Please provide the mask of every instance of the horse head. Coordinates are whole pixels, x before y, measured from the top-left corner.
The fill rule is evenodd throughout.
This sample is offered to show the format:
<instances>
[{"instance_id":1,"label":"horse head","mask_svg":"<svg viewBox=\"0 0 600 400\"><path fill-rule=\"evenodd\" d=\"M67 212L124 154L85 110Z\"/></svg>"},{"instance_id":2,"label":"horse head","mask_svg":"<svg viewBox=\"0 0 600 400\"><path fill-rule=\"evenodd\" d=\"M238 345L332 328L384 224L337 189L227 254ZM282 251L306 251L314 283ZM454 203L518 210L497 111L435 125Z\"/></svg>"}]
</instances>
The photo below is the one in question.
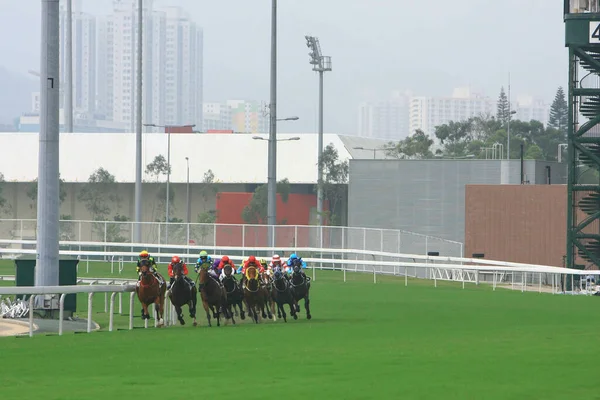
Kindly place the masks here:
<instances>
[{"instance_id":1,"label":"horse head","mask_svg":"<svg viewBox=\"0 0 600 400\"><path fill-rule=\"evenodd\" d=\"M223 271L226 279L227 278L231 278L233 273L233 269L231 265L230 264L226 264L223 269Z\"/></svg>"},{"instance_id":2,"label":"horse head","mask_svg":"<svg viewBox=\"0 0 600 400\"><path fill-rule=\"evenodd\" d=\"M246 277L247 284L249 289L254 290L258 288L259 284L259 275L258 270L256 266L251 265L246 268L245 279Z\"/></svg>"},{"instance_id":3,"label":"horse head","mask_svg":"<svg viewBox=\"0 0 600 400\"><path fill-rule=\"evenodd\" d=\"M179 263L177 263L172 266L173 275L176 281L183 279L183 265L180 261Z\"/></svg>"}]
</instances>

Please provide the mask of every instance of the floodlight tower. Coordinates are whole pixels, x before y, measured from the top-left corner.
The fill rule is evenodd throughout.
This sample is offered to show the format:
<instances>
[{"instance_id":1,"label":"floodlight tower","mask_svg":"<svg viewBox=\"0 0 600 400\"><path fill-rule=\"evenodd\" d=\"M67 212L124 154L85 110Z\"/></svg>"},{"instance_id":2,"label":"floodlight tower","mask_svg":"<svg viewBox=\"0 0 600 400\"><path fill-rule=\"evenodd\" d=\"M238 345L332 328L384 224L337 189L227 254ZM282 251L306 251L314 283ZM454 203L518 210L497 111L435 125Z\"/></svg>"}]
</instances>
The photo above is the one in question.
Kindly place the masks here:
<instances>
[{"instance_id":1,"label":"floodlight tower","mask_svg":"<svg viewBox=\"0 0 600 400\"><path fill-rule=\"evenodd\" d=\"M600 14L599 0L564 0L564 17L566 32L566 46L569 50L568 114L568 193L566 266L570 268L583 269L586 261L600 266L600 181L597 174L585 174L585 181L581 178L585 171L600 171Z\"/></svg>"},{"instance_id":2,"label":"floodlight tower","mask_svg":"<svg viewBox=\"0 0 600 400\"><path fill-rule=\"evenodd\" d=\"M318 139L318 176L317 209L318 226L323 225L322 213L323 211L323 195L320 183L323 175L321 160L323 149L323 88L324 72L332 71L331 57L322 55L319 40L318 38L310 36L305 36L307 43L307 47L312 50L309 54L310 58L310 64L313 65L313 71L319 72L319 116Z\"/></svg>"}]
</instances>

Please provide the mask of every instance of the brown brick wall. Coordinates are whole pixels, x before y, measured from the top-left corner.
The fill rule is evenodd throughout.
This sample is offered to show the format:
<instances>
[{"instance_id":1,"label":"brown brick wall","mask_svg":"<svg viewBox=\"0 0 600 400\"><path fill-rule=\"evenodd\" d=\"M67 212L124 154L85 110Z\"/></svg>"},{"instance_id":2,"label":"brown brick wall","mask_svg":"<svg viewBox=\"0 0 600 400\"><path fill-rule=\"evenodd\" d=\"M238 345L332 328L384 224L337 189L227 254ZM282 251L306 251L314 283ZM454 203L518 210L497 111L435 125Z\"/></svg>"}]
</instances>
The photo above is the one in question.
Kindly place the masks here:
<instances>
[{"instance_id":1,"label":"brown brick wall","mask_svg":"<svg viewBox=\"0 0 600 400\"><path fill-rule=\"evenodd\" d=\"M566 249L567 185L466 185L465 202L465 256L469 257L474 253L484 253L487 259L557 266L562 266Z\"/></svg>"}]
</instances>

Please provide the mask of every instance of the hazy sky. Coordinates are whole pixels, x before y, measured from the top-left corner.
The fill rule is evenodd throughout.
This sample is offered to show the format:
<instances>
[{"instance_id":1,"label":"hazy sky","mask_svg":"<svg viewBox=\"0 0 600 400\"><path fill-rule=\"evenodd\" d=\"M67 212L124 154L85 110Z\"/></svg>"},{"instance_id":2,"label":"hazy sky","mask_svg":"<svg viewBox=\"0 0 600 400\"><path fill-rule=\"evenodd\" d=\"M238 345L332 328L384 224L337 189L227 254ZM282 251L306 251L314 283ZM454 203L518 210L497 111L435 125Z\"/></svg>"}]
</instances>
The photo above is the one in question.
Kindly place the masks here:
<instances>
[{"instance_id":1,"label":"hazy sky","mask_svg":"<svg viewBox=\"0 0 600 400\"><path fill-rule=\"evenodd\" d=\"M568 54L564 46L563 6L559 0L279 0L279 20L278 117L298 115L301 121L278 124L281 132L314 131L317 123L318 77L311 70L304 35L319 36L324 54L332 56L333 71L325 74L325 132L356 133L357 108L360 101L388 97L392 90L410 90L416 95L450 95L453 87L470 85L496 98L501 86L507 84L510 71L513 95L528 94L551 101L558 86L567 83ZM204 29L204 97L207 102L229 99L269 100L270 15L271 0L154 0L155 6L176 5L184 7ZM40 23L41 0L0 0L0 64L13 71L25 74L28 69L39 69ZM112 2L108 0L83 0L84 11L96 14L109 14Z\"/></svg>"}]
</instances>

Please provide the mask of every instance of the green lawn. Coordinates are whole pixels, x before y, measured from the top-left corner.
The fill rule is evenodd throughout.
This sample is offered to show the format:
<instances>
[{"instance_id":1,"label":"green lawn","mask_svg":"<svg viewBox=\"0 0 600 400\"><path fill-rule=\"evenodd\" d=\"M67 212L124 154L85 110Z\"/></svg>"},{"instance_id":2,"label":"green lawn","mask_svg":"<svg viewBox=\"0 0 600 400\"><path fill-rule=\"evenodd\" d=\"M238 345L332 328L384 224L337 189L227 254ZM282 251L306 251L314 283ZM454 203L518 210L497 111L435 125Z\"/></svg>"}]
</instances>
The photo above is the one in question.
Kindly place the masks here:
<instances>
[{"instance_id":1,"label":"green lawn","mask_svg":"<svg viewBox=\"0 0 600 400\"><path fill-rule=\"evenodd\" d=\"M543 399L600 398L596 352L600 322L594 318L598 308L597 297L549 295L479 287L441 282L434 288L431 282L411 280L406 288L403 279L383 277L374 285L370 275L348 274L349 282L343 283L341 273L317 271L317 279L312 288L312 321L306 320L303 306L300 320L286 323L282 321L207 328L205 318L201 316L197 329L191 326L59 336L38 336L31 338L0 338L0 355L2 362L0 398L4 400L30 398L57 399L119 399L209 397L243 399L371 399ZM94 313L95 320L105 327L107 316L102 313ZM85 298L79 299L80 315L85 316ZM142 326L138 308L136 299L136 326ZM117 318L118 326L126 326L127 316ZM102 294L95 304L103 309Z\"/></svg>"}]
</instances>

